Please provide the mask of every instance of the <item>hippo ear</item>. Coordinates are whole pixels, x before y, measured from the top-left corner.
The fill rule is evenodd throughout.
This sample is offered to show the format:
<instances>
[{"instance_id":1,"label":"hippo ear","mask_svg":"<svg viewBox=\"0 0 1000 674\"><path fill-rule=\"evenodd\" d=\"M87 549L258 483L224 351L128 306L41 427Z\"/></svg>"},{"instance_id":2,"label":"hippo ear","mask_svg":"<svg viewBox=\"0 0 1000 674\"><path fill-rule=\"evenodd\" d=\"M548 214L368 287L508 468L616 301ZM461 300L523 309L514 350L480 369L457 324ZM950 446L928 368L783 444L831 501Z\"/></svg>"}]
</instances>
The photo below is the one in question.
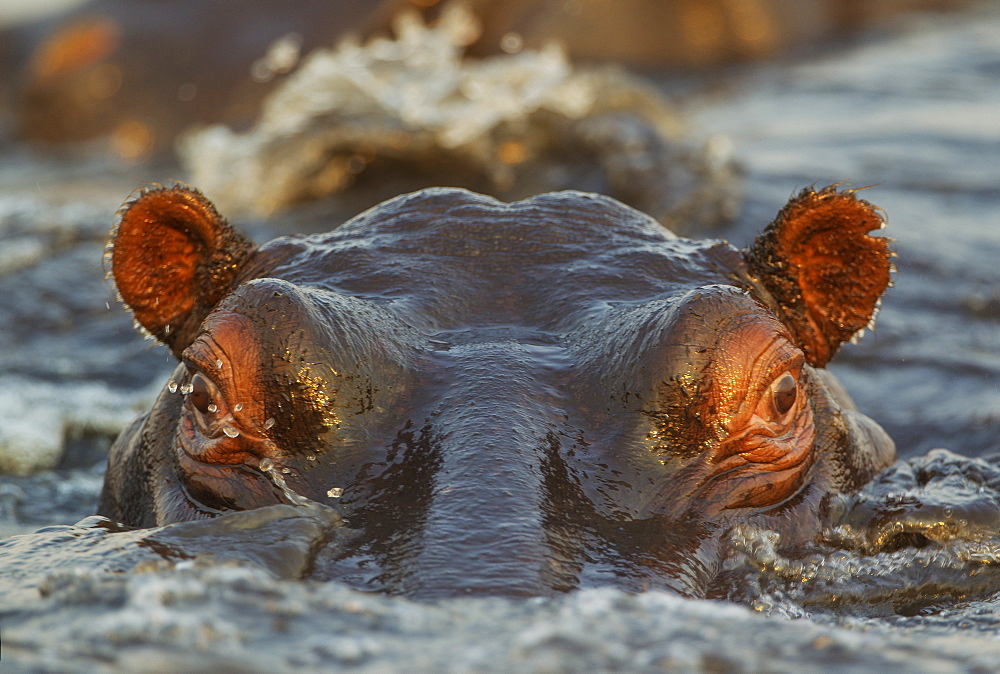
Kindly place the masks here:
<instances>
[{"instance_id":1,"label":"hippo ear","mask_svg":"<svg viewBox=\"0 0 1000 674\"><path fill-rule=\"evenodd\" d=\"M232 288L243 265L254 251L254 245L218 214L214 207L200 192L183 186L165 187L146 188L123 206L119 213L119 221L110 234L109 254L111 274L123 301L132 311L139 324L178 355L192 342L203 319Z\"/></svg>"},{"instance_id":2,"label":"hippo ear","mask_svg":"<svg viewBox=\"0 0 1000 674\"><path fill-rule=\"evenodd\" d=\"M828 187L819 191L806 189L791 199L749 248L743 251L758 297L774 310L790 330L812 365L822 367L830 360L842 343L858 335L872 323L882 294L890 283L892 267L889 239L868 235L871 231L884 227L884 220L876 207L856 197L854 191Z\"/></svg>"}]
</instances>

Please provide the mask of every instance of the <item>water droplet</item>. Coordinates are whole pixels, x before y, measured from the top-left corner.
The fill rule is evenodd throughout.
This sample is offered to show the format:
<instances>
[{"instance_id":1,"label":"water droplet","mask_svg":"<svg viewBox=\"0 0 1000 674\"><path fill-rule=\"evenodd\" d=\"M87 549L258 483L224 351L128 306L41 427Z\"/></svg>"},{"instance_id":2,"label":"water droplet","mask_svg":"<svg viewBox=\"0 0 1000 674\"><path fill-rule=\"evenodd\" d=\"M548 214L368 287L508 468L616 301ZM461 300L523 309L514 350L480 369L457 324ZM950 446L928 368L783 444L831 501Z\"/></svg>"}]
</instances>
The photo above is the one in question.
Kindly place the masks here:
<instances>
[{"instance_id":1,"label":"water droplet","mask_svg":"<svg viewBox=\"0 0 1000 674\"><path fill-rule=\"evenodd\" d=\"M170 393L176 393L178 389L178 385L177 382L171 379L167 384L167 388Z\"/></svg>"},{"instance_id":2,"label":"water droplet","mask_svg":"<svg viewBox=\"0 0 1000 674\"><path fill-rule=\"evenodd\" d=\"M339 487L332 487L327 492L327 496L331 498L339 498L342 496L344 489Z\"/></svg>"},{"instance_id":3,"label":"water droplet","mask_svg":"<svg viewBox=\"0 0 1000 674\"><path fill-rule=\"evenodd\" d=\"M519 33L513 32L508 32L500 39L500 46L502 50L508 54L517 54L523 49L524 43L523 37Z\"/></svg>"},{"instance_id":4,"label":"water droplet","mask_svg":"<svg viewBox=\"0 0 1000 674\"><path fill-rule=\"evenodd\" d=\"M169 336L171 332L171 327L169 324L164 326L164 334L165 336Z\"/></svg>"},{"instance_id":5,"label":"water droplet","mask_svg":"<svg viewBox=\"0 0 1000 674\"><path fill-rule=\"evenodd\" d=\"M264 428L265 430L269 429L274 426L276 420L272 417L267 419L264 423Z\"/></svg>"},{"instance_id":6,"label":"water droplet","mask_svg":"<svg viewBox=\"0 0 1000 674\"><path fill-rule=\"evenodd\" d=\"M235 438L239 436L239 432L233 427L229 425L225 425L222 429L225 435L231 438Z\"/></svg>"},{"instance_id":7,"label":"water droplet","mask_svg":"<svg viewBox=\"0 0 1000 674\"><path fill-rule=\"evenodd\" d=\"M222 369L223 365L223 361L221 359L217 359L215 363L217 368L218 369Z\"/></svg>"},{"instance_id":8,"label":"water droplet","mask_svg":"<svg viewBox=\"0 0 1000 674\"><path fill-rule=\"evenodd\" d=\"M218 408L214 403L210 403L207 408L210 413L214 413L218 411Z\"/></svg>"},{"instance_id":9,"label":"water droplet","mask_svg":"<svg viewBox=\"0 0 1000 674\"><path fill-rule=\"evenodd\" d=\"M289 474L292 472L290 468L284 467L281 469L281 473L284 474Z\"/></svg>"},{"instance_id":10,"label":"water droplet","mask_svg":"<svg viewBox=\"0 0 1000 674\"><path fill-rule=\"evenodd\" d=\"M243 403L237 403L234 407L234 411L238 412L242 410L243 408Z\"/></svg>"},{"instance_id":11,"label":"water droplet","mask_svg":"<svg viewBox=\"0 0 1000 674\"><path fill-rule=\"evenodd\" d=\"M182 385L181 385L179 390L182 395L186 395L192 392L193 388L193 384L187 383Z\"/></svg>"},{"instance_id":12,"label":"water droplet","mask_svg":"<svg viewBox=\"0 0 1000 674\"><path fill-rule=\"evenodd\" d=\"M107 301L105 301L105 305L106 309L110 310L110 303Z\"/></svg>"},{"instance_id":13,"label":"water droplet","mask_svg":"<svg viewBox=\"0 0 1000 674\"><path fill-rule=\"evenodd\" d=\"M308 461L312 462L316 461L317 457L314 455L309 455L306 457Z\"/></svg>"},{"instance_id":14,"label":"water droplet","mask_svg":"<svg viewBox=\"0 0 1000 674\"><path fill-rule=\"evenodd\" d=\"M296 505L306 505L310 503L309 499L301 495L289 488L281 474L275 471L275 465L272 459L268 458L263 458L259 463L259 469L268 476L275 485L282 490L289 502ZM282 468L281 473L286 473L291 472L286 468Z\"/></svg>"}]
</instances>

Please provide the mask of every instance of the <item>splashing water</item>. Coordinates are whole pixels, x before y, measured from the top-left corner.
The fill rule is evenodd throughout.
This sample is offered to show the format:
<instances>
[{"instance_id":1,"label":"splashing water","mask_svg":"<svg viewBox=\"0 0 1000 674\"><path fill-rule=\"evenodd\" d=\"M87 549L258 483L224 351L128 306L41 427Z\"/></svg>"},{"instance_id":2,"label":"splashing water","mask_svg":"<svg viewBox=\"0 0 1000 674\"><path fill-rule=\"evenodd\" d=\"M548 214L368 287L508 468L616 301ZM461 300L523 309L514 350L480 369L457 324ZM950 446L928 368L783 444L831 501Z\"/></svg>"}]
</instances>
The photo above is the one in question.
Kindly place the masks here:
<instances>
[{"instance_id":1,"label":"splashing water","mask_svg":"<svg viewBox=\"0 0 1000 674\"><path fill-rule=\"evenodd\" d=\"M945 450L935 450L924 456L893 465L856 496L836 498L830 507L829 524L819 542L783 549L779 534L747 526L737 527L731 537L732 554L725 564L729 598L743 602L760 611L795 617L827 615L888 619L934 618L952 609L958 603L1000 601L1000 461L967 458Z\"/></svg>"},{"instance_id":2,"label":"splashing water","mask_svg":"<svg viewBox=\"0 0 1000 674\"><path fill-rule=\"evenodd\" d=\"M294 505L305 506L314 504L315 502L300 494L291 489L287 484L282 474L278 469L274 461L269 458L265 458L260 461L259 468L282 492L289 502Z\"/></svg>"}]
</instances>

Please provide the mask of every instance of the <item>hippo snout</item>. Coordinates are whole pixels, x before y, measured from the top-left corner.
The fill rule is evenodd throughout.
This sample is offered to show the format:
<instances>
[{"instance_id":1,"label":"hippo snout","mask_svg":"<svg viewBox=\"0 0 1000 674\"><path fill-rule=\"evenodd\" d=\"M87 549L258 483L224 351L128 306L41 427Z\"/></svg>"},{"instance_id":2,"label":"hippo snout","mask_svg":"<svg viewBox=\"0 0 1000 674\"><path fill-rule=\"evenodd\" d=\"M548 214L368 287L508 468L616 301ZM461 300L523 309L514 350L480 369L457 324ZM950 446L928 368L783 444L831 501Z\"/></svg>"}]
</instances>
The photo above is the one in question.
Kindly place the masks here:
<instances>
[{"instance_id":1,"label":"hippo snout","mask_svg":"<svg viewBox=\"0 0 1000 674\"><path fill-rule=\"evenodd\" d=\"M572 562L553 541L547 519L554 516L547 465L553 460L550 438L559 430L559 401L545 394L552 367L538 361L530 348L508 342L461 344L434 353L443 370L462 373L448 385L432 413L434 431L429 460L436 465L422 529L404 582L408 591L426 594L444 590L449 593L538 595L573 586L573 577L563 569Z\"/></svg>"}]
</instances>

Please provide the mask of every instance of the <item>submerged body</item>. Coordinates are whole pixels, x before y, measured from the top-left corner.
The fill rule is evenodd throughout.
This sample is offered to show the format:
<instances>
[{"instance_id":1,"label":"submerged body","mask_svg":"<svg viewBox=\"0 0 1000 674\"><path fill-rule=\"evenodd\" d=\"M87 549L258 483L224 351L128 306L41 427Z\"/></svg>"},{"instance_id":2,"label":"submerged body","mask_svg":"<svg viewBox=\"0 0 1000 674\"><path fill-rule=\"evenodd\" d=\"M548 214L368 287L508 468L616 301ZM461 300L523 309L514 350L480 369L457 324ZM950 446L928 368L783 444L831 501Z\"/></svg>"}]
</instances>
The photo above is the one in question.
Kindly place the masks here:
<instances>
[{"instance_id":1,"label":"submerged body","mask_svg":"<svg viewBox=\"0 0 1000 674\"><path fill-rule=\"evenodd\" d=\"M723 242L677 239L650 218L609 198L574 192L548 194L510 205L462 190L432 189L391 200L323 236L281 238L257 248L228 225L199 193L179 187L145 191L123 209L111 251L112 272L123 298L143 327L170 347L182 362L150 412L124 432L112 450L99 512L131 526L154 526L306 498L335 508L354 535L318 559L311 573L369 589L420 596L475 594L534 595L605 583L625 588L667 587L691 596L709 594L720 563L722 536L736 524L748 523L778 531L791 543L816 538L829 496L857 490L896 457L892 443L875 423L858 413L824 366L840 344L868 325L890 275L886 240L867 235L882 223L873 208L847 191L802 192L749 248L743 252Z\"/></svg>"}]
</instances>

